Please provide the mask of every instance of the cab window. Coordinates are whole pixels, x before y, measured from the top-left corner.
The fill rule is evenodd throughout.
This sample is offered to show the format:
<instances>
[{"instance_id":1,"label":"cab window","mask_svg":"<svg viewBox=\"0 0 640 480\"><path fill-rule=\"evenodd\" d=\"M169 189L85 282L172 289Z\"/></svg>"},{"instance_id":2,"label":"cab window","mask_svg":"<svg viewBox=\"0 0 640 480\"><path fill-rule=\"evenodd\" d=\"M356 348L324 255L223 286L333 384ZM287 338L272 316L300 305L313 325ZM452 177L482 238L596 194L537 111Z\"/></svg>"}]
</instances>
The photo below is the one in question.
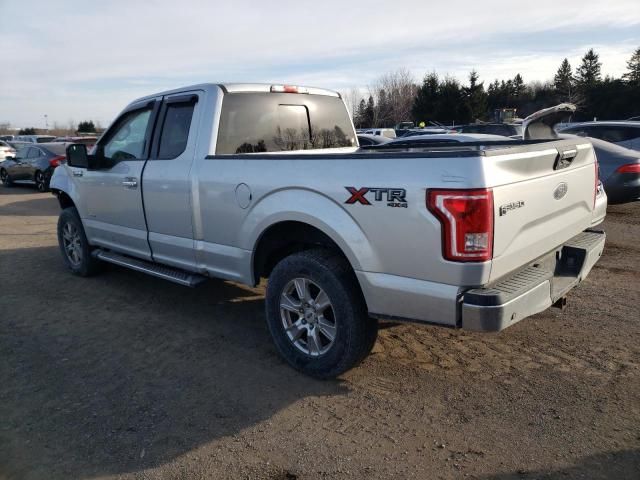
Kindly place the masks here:
<instances>
[{"instance_id":1,"label":"cab window","mask_svg":"<svg viewBox=\"0 0 640 480\"><path fill-rule=\"evenodd\" d=\"M165 115L159 144L158 159L172 159L176 158L184 152L187 145L194 108L194 103L169 103L167 107Z\"/></svg>"}]
</instances>

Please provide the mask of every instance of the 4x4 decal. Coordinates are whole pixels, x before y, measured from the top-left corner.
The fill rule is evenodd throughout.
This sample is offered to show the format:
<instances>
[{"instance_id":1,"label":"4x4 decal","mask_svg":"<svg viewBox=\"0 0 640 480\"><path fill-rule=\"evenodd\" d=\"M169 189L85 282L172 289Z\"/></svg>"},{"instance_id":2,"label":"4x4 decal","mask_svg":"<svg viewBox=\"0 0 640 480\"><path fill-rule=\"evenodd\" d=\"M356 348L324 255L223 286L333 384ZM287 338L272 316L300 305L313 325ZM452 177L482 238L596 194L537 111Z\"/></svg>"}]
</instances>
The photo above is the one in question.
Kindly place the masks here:
<instances>
[{"instance_id":1,"label":"4x4 decal","mask_svg":"<svg viewBox=\"0 0 640 480\"><path fill-rule=\"evenodd\" d=\"M364 205L372 205L371 200L378 202L385 201L389 207L400 207L407 208L406 194L406 190L401 188L375 187L361 187L363 188L349 187L345 186L345 189L352 195L344 202L347 204L354 204L358 203ZM368 198L365 196L369 193L373 194L373 199L370 194Z\"/></svg>"}]
</instances>

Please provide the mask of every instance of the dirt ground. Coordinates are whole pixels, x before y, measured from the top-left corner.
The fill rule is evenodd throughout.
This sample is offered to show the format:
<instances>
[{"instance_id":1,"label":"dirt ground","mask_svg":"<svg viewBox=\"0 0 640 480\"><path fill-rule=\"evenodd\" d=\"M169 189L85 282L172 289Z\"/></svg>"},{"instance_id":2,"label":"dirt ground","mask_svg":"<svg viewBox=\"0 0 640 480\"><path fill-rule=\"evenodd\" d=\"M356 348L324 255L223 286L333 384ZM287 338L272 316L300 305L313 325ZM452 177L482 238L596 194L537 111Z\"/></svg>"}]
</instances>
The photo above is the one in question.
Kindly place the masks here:
<instances>
[{"instance_id":1,"label":"dirt ground","mask_svg":"<svg viewBox=\"0 0 640 480\"><path fill-rule=\"evenodd\" d=\"M264 318L262 288L253 289L215 280L193 290L113 266L100 276L84 279L72 276L63 266L55 235L58 206L53 196L22 187L0 191L0 479L112 478L313 479L379 478L458 479L640 478L640 280L640 203L610 208L605 225L609 240L603 257L587 280L571 293L566 311L553 309L523 321L498 334L480 334L412 324L384 325L372 355L360 366L336 381L316 381L295 372L280 360L270 340Z\"/></svg>"}]
</instances>

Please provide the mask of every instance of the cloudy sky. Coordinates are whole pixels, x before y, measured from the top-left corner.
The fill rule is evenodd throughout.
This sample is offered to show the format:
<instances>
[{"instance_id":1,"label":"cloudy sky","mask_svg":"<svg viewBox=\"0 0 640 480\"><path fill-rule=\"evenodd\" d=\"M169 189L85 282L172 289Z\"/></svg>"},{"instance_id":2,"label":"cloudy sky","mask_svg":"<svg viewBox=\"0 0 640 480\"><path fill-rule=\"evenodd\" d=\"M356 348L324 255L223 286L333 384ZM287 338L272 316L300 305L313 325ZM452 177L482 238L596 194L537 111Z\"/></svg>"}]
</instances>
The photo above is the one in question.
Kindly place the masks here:
<instances>
[{"instance_id":1,"label":"cloudy sky","mask_svg":"<svg viewBox=\"0 0 640 480\"><path fill-rule=\"evenodd\" d=\"M464 81L469 70L476 69L486 83L521 73L526 81L550 79L565 56L575 67L586 50L592 47L600 54L604 74L620 76L633 50L640 46L640 0L537 0L530 9L523 1L467 1L446 2L370 0L365 2L285 0L273 2L241 0L223 1L157 0L120 2L0 0L2 73L0 77L0 121L17 126L44 127L44 115L48 114L49 124L92 119L106 125L131 99L157 91L200 82L248 81L297 83L347 91L354 87L364 88L383 72L407 67L418 81L428 71L453 75Z\"/></svg>"}]
</instances>

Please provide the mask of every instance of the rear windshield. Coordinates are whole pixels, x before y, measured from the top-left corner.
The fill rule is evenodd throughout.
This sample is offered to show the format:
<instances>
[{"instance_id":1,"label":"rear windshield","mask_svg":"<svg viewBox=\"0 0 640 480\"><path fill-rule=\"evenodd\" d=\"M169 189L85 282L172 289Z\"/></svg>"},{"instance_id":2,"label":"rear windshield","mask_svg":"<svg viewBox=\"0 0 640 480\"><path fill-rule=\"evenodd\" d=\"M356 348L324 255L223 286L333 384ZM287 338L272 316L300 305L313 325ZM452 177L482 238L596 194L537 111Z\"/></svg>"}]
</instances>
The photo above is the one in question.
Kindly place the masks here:
<instances>
[{"instance_id":1,"label":"rear windshield","mask_svg":"<svg viewBox=\"0 0 640 480\"><path fill-rule=\"evenodd\" d=\"M43 148L54 154L59 155L66 155L66 144L50 144L48 145L43 145Z\"/></svg>"},{"instance_id":2,"label":"rear windshield","mask_svg":"<svg viewBox=\"0 0 640 480\"><path fill-rule=\"evenodd\" d=\"M46 143L50 142L56 138L52 136L40 136L42 137L37 137L36 140L37 143Z\"/></svg>"},{"instance_id":3,"label":"rear windshield","mask_svg":"<svg viewBox=\"0 0 640 480\"><path fill-rule=\"evenodd\" d=\"M355 133L346 109L341 98L319 95L280 93L238 93L225 95L223 100L216 154L229 154L318 149L356 146Z\"/></svg>"}]
</instances>

